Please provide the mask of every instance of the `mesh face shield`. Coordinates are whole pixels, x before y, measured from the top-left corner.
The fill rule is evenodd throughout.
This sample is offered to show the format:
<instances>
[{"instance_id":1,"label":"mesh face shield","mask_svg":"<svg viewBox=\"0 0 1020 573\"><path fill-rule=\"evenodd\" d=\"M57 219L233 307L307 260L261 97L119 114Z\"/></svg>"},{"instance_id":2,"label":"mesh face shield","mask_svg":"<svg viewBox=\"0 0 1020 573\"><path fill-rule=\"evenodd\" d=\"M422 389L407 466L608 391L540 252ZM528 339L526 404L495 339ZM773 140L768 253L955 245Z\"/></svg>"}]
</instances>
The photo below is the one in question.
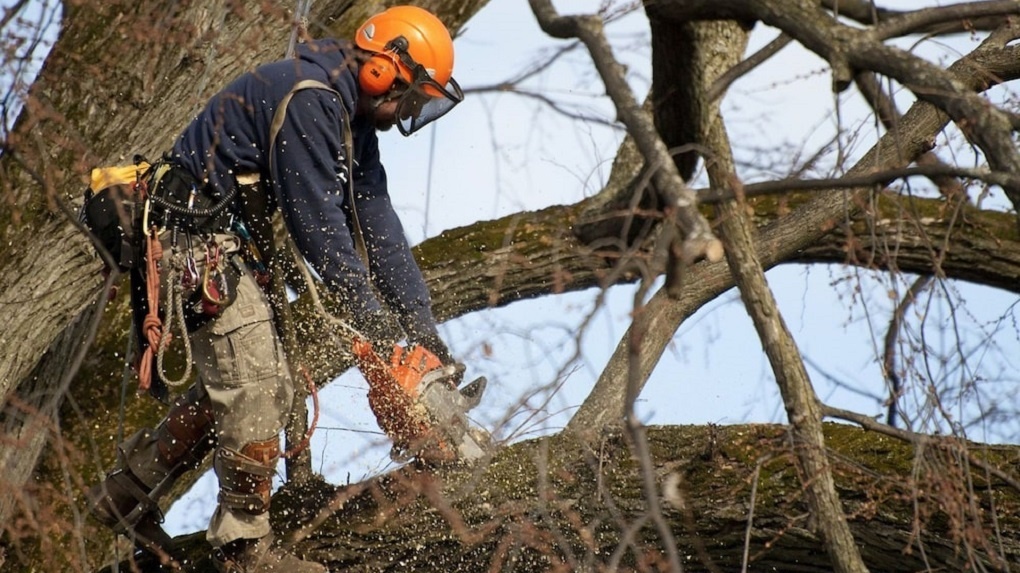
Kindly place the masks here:
<instances>
[{"instance_id":1,"label":"mesh face shield","mask_svg":"<svg viewBox=\"0 0 1020 573\"><path fill-rule=\"evenodd\" d=\"M396 110L397 126L402 135L407 136L413 133L446 114L463 100L463 92L455 80L451 78L445 87L434 81L419 65L415 72L414 82L399 99Z\"/></svg>"},{"instance_id":2,"label":"mesh face shield","mask_svg":"<svg viewBox=\"0 0 1020 573\"><path fill-rule=\"evenodd\" d=\"M411 81L399 99L396 110L397 126L402 135L407 136L446 114L463 100L464 95L458 83L451 76L444 86L435 80L424 66L416 62L407 51L408 42L402 35L388 43L387 49L396 56L405 69L410 71Z\"/></svg>"}]
</instances>

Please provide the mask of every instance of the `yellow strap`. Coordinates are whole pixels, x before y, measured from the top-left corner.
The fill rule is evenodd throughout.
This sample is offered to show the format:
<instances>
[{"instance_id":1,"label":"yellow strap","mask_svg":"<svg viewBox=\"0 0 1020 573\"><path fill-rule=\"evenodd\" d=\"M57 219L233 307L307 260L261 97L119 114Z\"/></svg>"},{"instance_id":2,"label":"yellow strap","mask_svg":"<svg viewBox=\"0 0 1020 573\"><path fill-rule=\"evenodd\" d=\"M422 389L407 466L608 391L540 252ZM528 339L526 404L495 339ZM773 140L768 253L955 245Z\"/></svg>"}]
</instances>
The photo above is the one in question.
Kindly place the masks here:
<instances>
[{"instance_id":1,"label":"yellow strap","mask_svg":"<svg viewBox=\"0 0 1020 573\"><path fill-rule=\"evenodd\" d=\"M139 162L141 163L125 166L119 166L95 168L91 170L90 183L90 188L94 193L113 185L121 185L133 183L136 181L138 173L148 170L150 165L146 162Z\"/></svg>"}]
</instances>

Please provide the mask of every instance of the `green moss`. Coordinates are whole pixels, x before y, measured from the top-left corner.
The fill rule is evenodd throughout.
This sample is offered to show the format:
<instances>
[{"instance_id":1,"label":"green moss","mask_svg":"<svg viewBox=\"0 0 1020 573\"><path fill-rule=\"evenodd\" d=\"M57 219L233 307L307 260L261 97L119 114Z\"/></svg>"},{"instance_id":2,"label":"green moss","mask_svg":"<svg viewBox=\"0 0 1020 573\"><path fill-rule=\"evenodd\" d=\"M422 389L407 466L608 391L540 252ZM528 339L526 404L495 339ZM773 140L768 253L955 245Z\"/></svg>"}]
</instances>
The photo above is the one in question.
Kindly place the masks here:
<instances>
[{"instance_id":1,"label":"green moss","mask_svg":"<svg viewBox=\"0 0 1020 573\"><path fill-rule=\"evenodd\" d=\"M273 509L276 526L285 529L280 514L307 518L318 511L318 506L343 496L348 501L303 544L306 551L328 555L332 567L355 571L430 571L438 569L465 572L507 569L544 572L578 556L594 557L601 563L620 547L622 529L646 519L648 506L640 477L640 467L624 434L608 434L597 444L586 446L563 434L504 447L479 476L472 468L444 468L436 472L410 466L365 483L337 489L321 481L294 490L290 484L275 497ZM824 555L819 540L808 532L803 487L786 427L772 425L655 427L646 429L662 510L683 553L690 556L696 536L722 570L739 570L748 514L755 512L751 551L762 571L794 562L800 557ZM835 476L851 525L862 546L874 570L909 570L914 565L878 566L887 554L903 558L890 544L908 543L911 529L916 450L911 445L848 425L828 424L824 427ZM659 530L647 523L634 531L633 548L620 565L636 569L637 560L663 555ZM931 503L923 515L924 535L934 549L952 543L953 517ZM1016 531L1020 493L993 483L1000 530ZM987 453L1012 471L1018 467L1017 448L1000 448ZM883 528L883 536L895 531L898 537L868 540L871 531ZM683 502L677 507L668 494L675 485ZM971 476L981 498L981 476ZM803 570L823 570L815 556L815 563ZM201 547L197 536L188 547ZM991 531L988 519L978 525Z\"/></svg>"},{"instance_id":2,"label":"green moss","mask_svg":"<svg viewBox=\"0 0 1020 573\"><path fill-rule=\"evenodd\" d=\"M493 221L482 221L466 226L448 230L422 243L415 248L416 259L423 268L435 267L450 259L451 253L456 253L458 265L485 261L493 253L511 246L515 247L515 252L525 256L530 252L544 248L549 241L556 240L557 234L569 232L580 206L554 206L538 211L519 213Z\"/></svg>"}]
</instances>

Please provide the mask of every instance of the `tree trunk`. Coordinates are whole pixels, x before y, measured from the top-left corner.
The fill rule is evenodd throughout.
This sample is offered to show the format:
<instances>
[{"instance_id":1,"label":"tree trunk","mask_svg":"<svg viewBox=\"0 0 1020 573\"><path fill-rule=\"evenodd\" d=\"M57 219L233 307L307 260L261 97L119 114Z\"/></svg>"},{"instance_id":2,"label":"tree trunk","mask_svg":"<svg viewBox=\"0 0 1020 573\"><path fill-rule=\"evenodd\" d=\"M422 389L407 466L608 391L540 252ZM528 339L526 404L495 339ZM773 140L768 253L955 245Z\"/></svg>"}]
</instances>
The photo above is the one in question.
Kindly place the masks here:
<instances>
[{"instance_id":1,"label":"tree trunk","mask_svg":"<svg viewBox=\"0 0 1020 573\"><path fill-rule=\"evenodd\" d=\"M280 528L296 528L290 520L317 520L311 537L299 529L290 533L298 551L339 571L578 571L658 569L665 555L654 527L648 522L639 466L621 435L605 435L589 449L565 435L521 443L502 449L487 467L477 470L406 468L364 483L338 488L325 484L280 492L274 499L273 514ZM886 573L966 570L968 562L980 562L990 571L1005 571L1020 560L1020 494L996 479L986 480L982 471L957 464L958 443L937 441L918 451L899 440L844 425L825 425L829 459L851 529L869 569ZM688 572L739 572L746 555L752 571L831 572L833 568L818 537L809 531L806 498L786 427L756 425L649 428L648 440L666 514ZM969 448L1003 470L1017 471L1020 452L1015 446L990 447L971 444ZM178 539L202 565L209 549L200 533ZM974 494L981 506L961 520L957 512L964 496ZM978 536L981 527L1000 532L997 537ZM962 487L959 477L975 479L971 490ZM321 507L333 503L335 510L322 512ZM918 517L924 528L914 529Z\"/></svg>"}]
</instances>

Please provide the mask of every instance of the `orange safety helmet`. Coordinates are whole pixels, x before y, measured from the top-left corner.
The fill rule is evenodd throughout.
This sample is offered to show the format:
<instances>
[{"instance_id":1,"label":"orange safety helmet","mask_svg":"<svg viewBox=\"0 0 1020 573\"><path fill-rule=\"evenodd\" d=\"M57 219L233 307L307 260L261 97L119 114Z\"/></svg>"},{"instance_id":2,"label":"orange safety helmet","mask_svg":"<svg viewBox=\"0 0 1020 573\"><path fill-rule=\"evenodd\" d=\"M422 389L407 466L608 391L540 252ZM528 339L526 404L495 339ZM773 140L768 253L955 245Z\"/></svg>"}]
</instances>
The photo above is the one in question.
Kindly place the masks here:
<instances>
[{"instance_id":1,"label":"orange safety helmet","mask_svg":"<svg viewBox=\"0 0 1020 573\"><path fill-rule=\"evenodd\" d=\"M463 93L452 76L454 59L453 41L445 25L434 14L415 6L395 6L371 17L356 32L355 45L373 55L362 64L358 77L361 88L366 94L375 97L387 94L399 80L411 88L404 91L398 106L398 126L404 135L408 135L445 114L463 99Z\"/></svg>"}]
</instances>

